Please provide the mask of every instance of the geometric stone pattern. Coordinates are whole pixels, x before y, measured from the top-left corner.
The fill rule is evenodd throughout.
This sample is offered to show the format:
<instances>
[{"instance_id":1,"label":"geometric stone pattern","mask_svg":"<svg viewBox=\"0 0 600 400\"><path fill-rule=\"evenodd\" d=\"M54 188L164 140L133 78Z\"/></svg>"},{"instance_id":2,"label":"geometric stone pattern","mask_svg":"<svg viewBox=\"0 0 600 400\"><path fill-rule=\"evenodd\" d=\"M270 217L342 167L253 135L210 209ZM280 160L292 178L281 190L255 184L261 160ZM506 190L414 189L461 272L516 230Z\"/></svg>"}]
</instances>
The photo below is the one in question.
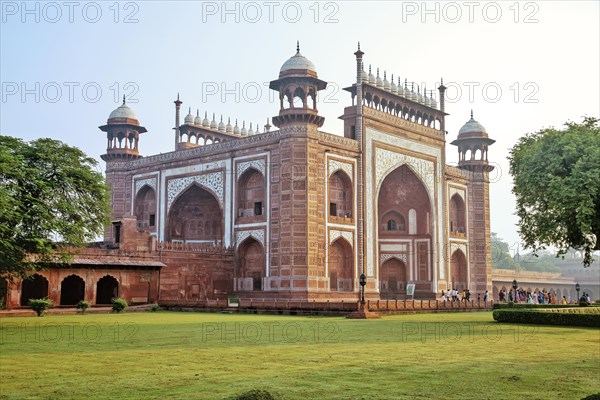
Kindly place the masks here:
<instances>
[{"instance_id":1,"label":"geometric stone pattern","mask_svg":"<svg viewBox=\"0 0 600 400\"><path fill-rule=\"evenodd\" d=\"M348 176L349 177L351 182L353 181L353 165L349 163L347 163L332 159L333 160L329 160L329 176L330 176L335 172L339 170L341 170L345 172Z\"/></svg>"},{"instance_id":2,"label":"geometric stone pattern","mask_svg":"<svg viewBox=\"0 0 600 400\"><path fill-rule=\"evenodd\" d=\"M330 230L329 233L329 242L330 244L340 237L343 237L349 243L351 247L353 247L354 239L353 241L354 234L353 232L347 231L334 230Z\"/></svg>"},{"instance_id":3,"label":"geometric stone pattern","mask_svg":"<svg viewBox=\"0 0 600 400\"><path fill-rule=\"evenodd\" d=\"M394 169L401 164L409 164L414 173L419 176L429 191L431 196L434 192L434 163L430 161L420 159L400 153L396 153L382 148L376 148L376 182L375 187L379 187L379 185L383 179L385 173L392 169Z\"/></svg>"},{"instance_id":4,"label":"geometric stone pattern","mask_svg":"<svg viewBox=\"0 0 600 400\"><path fill-rule=\"evenodd\" d=\"M386 261L390 259L395 258L402 261L406 264L407 262L407 255L405 254L381 254L380 257L380 265L381 265Z\"/></svg>"},{"instance_id":5,"label":"geometric stone pattern","mask_svg":"<svg viewBox=\"0 0 600 400\"><path fill-rule=\"evenodd\" d=\"M136 181L135 189L135 193L137 196L138 191L145 185L147 185L153 189L156 193L156 177L152 177L154 178L149 178Z\"/></svg>"},{"instance_id":6,"label":"geometric stone pattern","mask_svg":"<svg viewBox=\"0 0 600 400\"><path fill-rule=\"evenodd\" d=\"M265 244L264 243L264 230L262 229L257 229L255 230L250 230L236 231L236 247L246 239L246 238L251 237L255 239L260 242L264 249Z\"/></svg>"},{"instance_id":7,"label":"geometric stone pattern","mask_svg":"<svg viewBox=\"0 0 600 400\"><path fill-rule=\"evenodd\" d=\"M253 160L249 161L241 162L237 164L237 175L238 179L244 172L250 168L253 168L257 170L262 173L263 177L264 176L266 175L265 170L265 161L264 159L261 159L257 160Z\"/></svg>"},{"instance_id":8,"label":"geometric stone pattern","mask_svg":"<svg viewBox=\"0 0 600 400\"><path fill-rule=\"evenodd\" d=\"M168 180L167 197L167 213L175 198L191 184L196 183L209 189L216 194L218 201L222 207L224 203L224 187L223 172L215 172L211 173Z\"/></svg>"}]
</instances>

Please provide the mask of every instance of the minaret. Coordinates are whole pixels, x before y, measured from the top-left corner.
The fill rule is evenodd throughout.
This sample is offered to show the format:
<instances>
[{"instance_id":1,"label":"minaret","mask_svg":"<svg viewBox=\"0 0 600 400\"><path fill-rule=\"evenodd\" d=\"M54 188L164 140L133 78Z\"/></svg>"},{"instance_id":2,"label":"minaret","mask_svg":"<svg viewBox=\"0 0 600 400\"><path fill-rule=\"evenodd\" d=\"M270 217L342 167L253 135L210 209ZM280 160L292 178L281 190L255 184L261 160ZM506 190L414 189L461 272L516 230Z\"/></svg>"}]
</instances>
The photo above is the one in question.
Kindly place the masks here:
<instances>
[{"instance_id":1,"label":"minaret","mask_svg":"<svg viewBox=\"0 0 600 400\"><path fill-rule=\"evenodd\" d=\"M324 122L324 117L318 115L317 106L317 92L326 88L327 82L318 79L316 70L313 63L300 53L299 43L297 43L296 54L285 62L280 70L279 79L270 82L270 88L279 92L280 104L280 108L279 115L272 118L274 126L281 128L283 126L299 124L313 124L320 128ZM301 104L293 104L296 98L301 99Z\"/></svg>"},{"instance_id":2,"label":"minaret","mask_svg":"<svg viewBox=\"0 0 600 400\"><path fill-rule=\"evenodd\" d=\"M176 109L175 120L175 150L177 150L177 144L179 143L180 139L180 109L182 102L179 98L179 92L177 95L177 100L174 101Z\"/></svg>"},{"instance_id":3,"label":"minaret","mask_svg":"<svg viewBox=\"0 0 600 400\"><path fill-rule=\"evenodd\" d=\"M363 53L360 48L360 42L358 42L358 49L354 54L356 58L356 110L355 137L358 143L359 150L357 166L357 219L358 223L357 228L357 259L358 271L367 275L365 268L364 257L364 220L363 199L364 185L363 178L364 172L363 146L363 88L362 84L363 80ZM355 290L361 288L355 282Z\"/></svg>"},{"instance_id":4,"label":"minaret","mask_svg":"<svg viewBox=\"0 0 600 400\"><path fill-rule=\"evenodd\" d=\"M488 146L492 145L495 141L489 137L484 127L478 122L473 119L473 112L471 109L471 118L460 130L457 139L450 143L458 147L459 157L459 168L475 172L489 172L493 170L494 166L489 165L488 156ZM443 112L443 97L441 97L441 106ZM469 156L466 155L469 151Z\"/></svg>"},{"instance_id":5,"label":"minaret","mask_svg":"<svg viewBox=\"0 0 600 400\"><path fill-rule=\"evenodd\" d=\"M141 126L134 111L127 105L127 104L123 95L123 103L109 115L106 125L99 126L99 129L107 133L107 148L106 153L100 157L107 163L113 161L121 161L135 159L142 157L139 153L138 147L140 134L147 132L146 128Z\"/></svg>"}]
</instances>

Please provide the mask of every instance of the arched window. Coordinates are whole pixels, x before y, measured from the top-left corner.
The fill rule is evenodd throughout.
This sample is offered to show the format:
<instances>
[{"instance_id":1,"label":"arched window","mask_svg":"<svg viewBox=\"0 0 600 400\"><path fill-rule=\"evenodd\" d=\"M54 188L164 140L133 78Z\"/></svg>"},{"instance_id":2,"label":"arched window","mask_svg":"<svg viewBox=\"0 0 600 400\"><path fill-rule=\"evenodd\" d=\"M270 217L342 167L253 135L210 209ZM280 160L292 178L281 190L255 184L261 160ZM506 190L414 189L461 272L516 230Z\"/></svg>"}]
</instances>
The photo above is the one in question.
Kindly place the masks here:
<instances>
[{"instance_id":1,"label":"arched window","mask_svg":"<svg viewBox=\"0 0 600 400\"><path fill-rule=\"evenodd\" d=\"M155 191L150 186L146 185L137 193L135 204L135 212L137 220L137 226L139 230L146 230L155 231L156 227L156 200Z\"/></svg>"},{"instance_id":2,"label":"arched window","mask_svg":"<svg viewBox=\"0 0 600 400\"><path fill-rule=\"evenodd\" d=\"M463 200L461 196L457 193L452 196L450 200L450 208L449 212L450 220L450 233L456 236L460 236L464 235L466 231L465 218L465 205Z\"/></svg>"},{"instance_id":3,"label":"arched window","mask_svg":"<svg viewBox=\"0 0 600 400\"><path fill-rule=\"evenodd\" d=\"M21 290L21 306L29 306L29 299L39 299L48 297L48 280L44 277L36 273L33 277L27 278L23 280Z\"/></svg>"},{"instance_id":4,"label":"arched window","mask_svg":"<svg viewBox=\"0 0 600 400\"><path fill-rule=\"evenodd\" d=\"M395 231L397 229L397 225L395 220L391 219L387 221L387 230L390 231Z\"/></svg>"},{"instance_id":5,"label":"arched window","mask_svg":"<svg viewBox=\"0 0 600 400\"><path fill-rule=\"evenodd\" d=\"M331 175L328 186L329 194L329 201L330 205L329 210L329 215L335 217L343 217L350 218L352 217L353 203L353 190L350 178L345 172L340 170Z\"/></svg>"},{"instance_id":6,"label":"arched window","mask_svg":"<svg viewBox=\"0 0 600 400\"><path fill-rule=\"evenodd\" d=\"M266 218L265 207L265 179L263 175L256 170L251 168L244 172L238 181L237 195L238 201L238 212L237 217L240 222L249 222L256 219L263 220Z\"/></svg>"}]
</instances>

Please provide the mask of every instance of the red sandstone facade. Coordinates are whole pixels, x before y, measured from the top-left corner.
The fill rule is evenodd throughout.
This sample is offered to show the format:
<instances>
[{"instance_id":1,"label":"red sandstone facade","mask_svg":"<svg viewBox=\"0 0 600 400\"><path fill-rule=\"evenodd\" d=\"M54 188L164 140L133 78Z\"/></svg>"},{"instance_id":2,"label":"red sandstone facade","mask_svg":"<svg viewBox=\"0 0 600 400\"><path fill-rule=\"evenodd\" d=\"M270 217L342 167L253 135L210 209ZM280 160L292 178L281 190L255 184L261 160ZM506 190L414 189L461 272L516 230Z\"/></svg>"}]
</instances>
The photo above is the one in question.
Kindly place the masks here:
<instances>
[{"instance_id":1,"label":"red sandstone facade","mask_svg":"<svg viewBox=\"0 0 600 400\"><path fill-rule=\"evenodd\" d=\"M83 252L71 269L58 269L40 273L44 280L34 295L48 295L61 305L61 290L77 291L69 301L82 297L101 305L109 290L134 302L158 302L164 305L192 305L236 295L241 299L267 299L356 301L359 295L358 278L362 272L367 276L366 296L370 299L405 299L407 284L416 284L415 298L433 299L443 291L454 288L479 293L492 290L490 244L489 180L488 145L493 143L482 126L471 118L453 143L459 147L460 161L457 168L445 164L446 139L443 83L438 89L438 101L412 84L391 81L364 71L361 49L356 54L357 81L347 89L353 102L343 111L344 132L338 135L320 131L324 118L317 113L317 96L328 84L318 78L314 65L298 52L282 66L279 77L269 87L279 93L280 111L272 120L276 131L267 123L262 133L215 120L189 113L180 124L180 98L176 102L175 151L142 158L138 145L145 130L124 100L100 129L107 134L106 175L112 190L113 223L106 229L105 240L113 250L97 250L92 262ZM25 304L28 295L18 282L10 293L9 305ZM68 276L79 276L70 280L71 286L62 286Z\"/></svg>"}]
</instances>

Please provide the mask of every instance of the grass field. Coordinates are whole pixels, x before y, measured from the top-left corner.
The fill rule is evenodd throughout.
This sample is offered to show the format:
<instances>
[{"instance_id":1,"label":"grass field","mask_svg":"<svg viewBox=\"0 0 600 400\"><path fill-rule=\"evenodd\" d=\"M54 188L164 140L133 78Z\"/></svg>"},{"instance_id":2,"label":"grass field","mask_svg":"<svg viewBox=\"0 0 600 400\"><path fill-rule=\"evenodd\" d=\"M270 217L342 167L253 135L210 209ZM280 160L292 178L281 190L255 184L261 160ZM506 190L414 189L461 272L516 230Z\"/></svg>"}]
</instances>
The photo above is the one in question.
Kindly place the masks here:
<instances>
[{"instance_id":1,"label":"grass field","mask_svg":"<svg viewBox=\"0 0 600 400\"><path fill-rule=\"evenodd\" d=\"M286 399L577 399L600 392L600 329L498 324L492 320L491 312L406 315L363 321L340 318L161 312L4 318L0 322L0 399L78 399L83 398L122 399L222 399L255 388L277 392Z\"/></svg>"}]
</instances>

